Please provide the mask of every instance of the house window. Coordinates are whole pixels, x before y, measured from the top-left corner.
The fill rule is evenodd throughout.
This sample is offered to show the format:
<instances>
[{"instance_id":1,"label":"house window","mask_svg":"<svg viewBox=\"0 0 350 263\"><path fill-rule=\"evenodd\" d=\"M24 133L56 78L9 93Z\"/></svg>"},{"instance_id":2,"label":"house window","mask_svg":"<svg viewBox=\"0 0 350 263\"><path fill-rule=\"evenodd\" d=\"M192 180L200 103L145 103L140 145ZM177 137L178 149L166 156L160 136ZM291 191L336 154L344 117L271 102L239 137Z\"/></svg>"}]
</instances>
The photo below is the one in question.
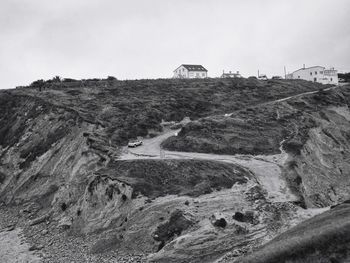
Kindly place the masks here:
<instances>
[{"instance_id":1,"label":"house window","mask_svg":"<svg viewBox=\"0 0 350 263\"><path fill-rule=\"evenodd\" d=\"M205 75L205 73L202 73L203 78Z\"/></svg>"},{"instance_id":2,"label":"house window","mask_svg":"<svg viewBox=\"0 0 350 263\"><path fill-rule=\"evenodd\" d=\"M317 78L314 78L314 82L318 81L317 80Z\"/></svg>"},{"instance_id":3,"label":"house window","mask_svg":"<svg viewBox=\"0 0 350 263\"><path fill-rule=\"evenodd\" d=\"M334 79L330 78L331 81L334 81L332 80Z\"/></svg>"},{"instance_id":4,"label":"house window","mask_svg":"<svg viewBox=\"0 0 350 263\"><path fill-rule=\"evenodd\" d=\"M297 77L300 78L300 76Z\"/></svg>"},{"instance_id":5,"label":"house window","mask_svg":"<svg viewBox=\"0 0 350 263\"><path fill-rule=\"evenodd\" d=\"M320 71L320 74L323 74L323 71Z\"/></svg>"},{"instance_id":6,"label":"house window","mask_svg":"<svg viewBox=\"0 0 350 263\"><path fill-rule=\"evenodd\" d=\"M310 75L312 75L312 72L310 72Z\"/></svg>"},{"instance_id":7,"label":"house window","mask_svg":"<svg viewBox=\"0 0 350 263\"><path fill-rule=\"evenodd\" d=\"M317 75L317 71L315 71L315 75Z\"/></svg>"},{"instance_id":8,"label":"house window","mask_svg":"<svg viewBox=\"0 0 350 263\"><path fill-rule=\"evenodd\" d=\"M196 77L199 77L199 73L196 73Z\"/></svg>"}]
</instances>

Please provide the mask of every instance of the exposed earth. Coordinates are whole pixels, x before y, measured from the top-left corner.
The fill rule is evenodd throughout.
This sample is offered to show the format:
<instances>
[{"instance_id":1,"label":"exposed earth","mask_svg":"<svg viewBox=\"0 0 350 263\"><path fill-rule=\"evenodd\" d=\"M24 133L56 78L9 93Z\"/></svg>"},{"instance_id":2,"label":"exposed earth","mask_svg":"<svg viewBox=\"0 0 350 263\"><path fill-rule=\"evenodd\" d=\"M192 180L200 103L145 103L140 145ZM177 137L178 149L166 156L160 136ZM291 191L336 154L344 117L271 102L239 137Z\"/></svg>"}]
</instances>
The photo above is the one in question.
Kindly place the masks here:
<instances>
[{"instance_id":1,"label":"exposed earth","mask_svg":"<svg viewBox=\"0 0 350 263\"><path fill-rule=\"evenodd\" d=\"M104 80L62 81L55 80L36 83L28 87L0 92L0 258L5 262L348 262L349 231L350 143L350 86L327 86L304 81L237 79L177 80L150 80L130 81ZM134 148L127 148L128 140L141 138L144 145Z\"/></svg>"}]
</instances>

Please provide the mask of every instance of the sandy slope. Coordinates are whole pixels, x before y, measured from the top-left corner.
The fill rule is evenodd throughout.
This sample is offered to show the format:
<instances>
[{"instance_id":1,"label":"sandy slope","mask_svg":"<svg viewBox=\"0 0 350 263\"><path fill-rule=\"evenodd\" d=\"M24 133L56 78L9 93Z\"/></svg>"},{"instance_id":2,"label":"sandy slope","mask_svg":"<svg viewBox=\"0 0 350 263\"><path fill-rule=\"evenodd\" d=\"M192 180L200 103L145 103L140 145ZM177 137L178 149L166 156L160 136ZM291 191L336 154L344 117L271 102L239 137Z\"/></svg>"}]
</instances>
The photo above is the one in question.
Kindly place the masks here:
<instances>
[{"instance_id":1,"label":"sandy slope","mask_svg":"<svg viewBox=\"0 0 350 263\"><path fill-rule=\"evenodd\" d=\"M0 263L34 263L41 262L39 257L35 256L33 252L29 251L29 245L23 240L22 233L21 229L18 228L11 231L7 231L5 230L0 232Z\"/></svg>"}]
</instances>

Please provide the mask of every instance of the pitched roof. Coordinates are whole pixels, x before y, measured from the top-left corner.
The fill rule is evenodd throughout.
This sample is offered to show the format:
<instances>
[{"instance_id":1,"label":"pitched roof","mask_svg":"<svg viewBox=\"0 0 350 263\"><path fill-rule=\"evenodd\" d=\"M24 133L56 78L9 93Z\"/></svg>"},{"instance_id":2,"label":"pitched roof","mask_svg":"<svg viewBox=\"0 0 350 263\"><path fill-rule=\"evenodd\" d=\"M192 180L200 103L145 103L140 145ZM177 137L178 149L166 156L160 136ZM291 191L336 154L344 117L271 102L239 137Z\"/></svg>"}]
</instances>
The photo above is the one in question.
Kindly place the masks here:
<instances>
[{"instance_id":1,"label":"pitched roof","mask_svg":"<svg viewBox=\"0 0 350 263\"><path fill-rule=\"evenodd\" d=\"M187 70L192 71L204 71L208 72L207 71L202 65L196 65L182 64L181 66L185 67Z\"/></svg>"}]
</instances>

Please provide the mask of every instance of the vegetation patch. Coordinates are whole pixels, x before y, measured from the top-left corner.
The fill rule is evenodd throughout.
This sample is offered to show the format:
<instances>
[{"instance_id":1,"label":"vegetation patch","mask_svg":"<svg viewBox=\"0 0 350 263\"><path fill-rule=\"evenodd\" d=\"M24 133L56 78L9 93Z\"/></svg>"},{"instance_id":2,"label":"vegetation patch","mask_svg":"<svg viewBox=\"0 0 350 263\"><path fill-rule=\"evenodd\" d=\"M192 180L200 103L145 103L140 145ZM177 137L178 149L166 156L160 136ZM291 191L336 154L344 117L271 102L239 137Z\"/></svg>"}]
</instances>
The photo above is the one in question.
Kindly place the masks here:
<instances>
[{"instance_id":1,"label":"vegetation patch","mask_svg":"<svg viewBox=\"0 0 350 263\"><path fill-rule=\"evenodd\" d=\"M165 149L177 151L197 152L221 154L276 154L280 153L281 142L284 141L283 148L287 152L298 156L308 138L310 129L320 126L320 118L327 121L326 114L330 106L334 106L349 105L350 96L345 88L342 90L319 91L314 94L292 98L283 102L276 102L244 108L233 113L229 116L221 115L212 116L199 119L186 125L177 136L168 138L162 145Z\"/></svg>"},{"instance_id":2,"label":"vegetation patch","mask_svg":"<svg viewBox=\"0 0 350 263\"><path fill-rule=\"evenodd\" d=\"M23 92L27 90L33 93L38 97L57 105L63 105L67 111L73 111L86 122L99 124L106 128L107 135L115 145L126 145L129 139L148 135L149 131L158 131L162 129L160 125L161 121L179 121L188 116L193 120L212 115L229 113L251 107L263 103L312 90L318 90L322 85L299 80L293 81L288 80L284 81L261 81L254 79L172 79L146 80L120 81L111 78L103 79L93 79L77 81L56 77L47 81L40 80L25 88L20 89L12 92Z\"/></svg>"},{"instance_id":3,"label":"vegetation patch","mask_svg":"<svg viewBox=\"0 0 350 263\"><path fill-rule=\"evenodd\" d=\"M108 177L116 179L132 186L133 190L132 199L141 194L150 198L154 198L171 194L194 196L199 196L217 190L224 188L231 188L234 183L245 183L250 176L249 172L240 167L235 165L218 162L202 160L135 160L131 161L119 161L112 163L107 167L97 172L102 177Z\"/></svg>"},{"instance_id":4,"label":"vegetation patch","mask_svg":"<svg viewBox=\"0 0 350 263\"><path fill-rule=\"evenodd\" d=\"M6 179L6 175L4 173L0 172L0 184L2 184L5 180Z\"/></svg>"}]
</instances>

